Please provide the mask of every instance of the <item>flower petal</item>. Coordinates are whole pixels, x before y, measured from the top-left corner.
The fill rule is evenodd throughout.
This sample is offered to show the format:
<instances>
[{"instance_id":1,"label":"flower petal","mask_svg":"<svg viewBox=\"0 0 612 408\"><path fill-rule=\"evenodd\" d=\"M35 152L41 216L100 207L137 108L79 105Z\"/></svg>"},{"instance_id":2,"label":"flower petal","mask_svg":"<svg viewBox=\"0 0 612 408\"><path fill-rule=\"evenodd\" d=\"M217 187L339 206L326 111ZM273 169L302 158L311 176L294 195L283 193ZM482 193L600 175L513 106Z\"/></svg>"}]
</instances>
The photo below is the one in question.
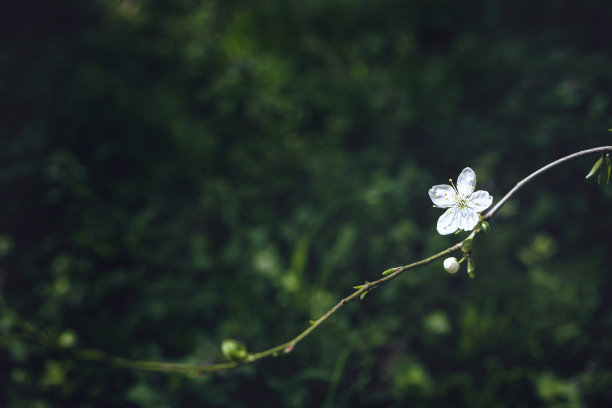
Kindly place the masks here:
<instances>
[{"instance_id":1,"label":"flower petal","mask_svg":"<svg viewBox=\"0 0 612 408\"><path fill-rule=\"evenodd\" d=\"M479 219L477 212L470 208L464 208L459 211L458 217L459 219L459 228L465 231L470 231L474 229L478 223Z\"/></svg>"},{"instance_id":2,"label":"flower petal","mask_svg":"<svg viewBox=\"0 0 612 408\"><path fill-rule=\"evenodd\" d=\"M468 202L468 206L472 209L477 212L481 212L488 208L492 204L493 198L489 193L483 190L479 190L474 193L469 197Z\"/></svg>"},{"instance_id":3,"label":"flower petal","mask_svg":"<svg viewBox=\"0 0 612 408\"><path fill-rule=\"evenodd\" d=\"M457 186L458 192L464 196L464 197L468 197L474 191L476 183L476 176L474 171L470 167L466 167L459 176L457 180Z\"/></svg>"},{"instance_id":4,"label":"flower petal","mask_svg":"<svg viewBox=\"0 0 612 408\"><path fill-rule=\"evenodd\" d=\"M429 191L429 196L433 203L437 206L443 208L447 208L453 206L455 203L455 199L456 193L452 187L448 185L434 185Z\"/></svg>"},{"instance_id":5,"label":"flower petal","mask_svg":"<svg viewBox=\"0 0 612 408\"><path fill-rule=\"evenodd\" d=\"M459 222L458 211L454 208L449 208L444 214L439 217L437 224L437 228L438 232L442 235L446 235L454 233L459 227Z\"/></svg>"}]
</instances>

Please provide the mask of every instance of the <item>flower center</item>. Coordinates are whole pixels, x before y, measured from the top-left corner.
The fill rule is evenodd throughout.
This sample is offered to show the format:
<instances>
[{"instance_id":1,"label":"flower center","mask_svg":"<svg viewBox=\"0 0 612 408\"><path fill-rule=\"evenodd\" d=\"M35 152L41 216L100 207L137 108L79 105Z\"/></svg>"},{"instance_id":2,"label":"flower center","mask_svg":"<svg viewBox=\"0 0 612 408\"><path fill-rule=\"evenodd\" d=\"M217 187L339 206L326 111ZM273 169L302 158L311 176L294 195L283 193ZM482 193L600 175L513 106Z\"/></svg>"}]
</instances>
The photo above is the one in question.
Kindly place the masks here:
<instances>
[{"instance_id":1,"label":"flower center","mask_svg":"<svg viewBox=\"0 0 612 408\"><path fill-rule=\"evenodd\" d=\"M457 208L459 209L463 209L468 207L467 199L462 196L459 194L458 193L455 197L455 203Z\"/></svg>"}]
</instances>

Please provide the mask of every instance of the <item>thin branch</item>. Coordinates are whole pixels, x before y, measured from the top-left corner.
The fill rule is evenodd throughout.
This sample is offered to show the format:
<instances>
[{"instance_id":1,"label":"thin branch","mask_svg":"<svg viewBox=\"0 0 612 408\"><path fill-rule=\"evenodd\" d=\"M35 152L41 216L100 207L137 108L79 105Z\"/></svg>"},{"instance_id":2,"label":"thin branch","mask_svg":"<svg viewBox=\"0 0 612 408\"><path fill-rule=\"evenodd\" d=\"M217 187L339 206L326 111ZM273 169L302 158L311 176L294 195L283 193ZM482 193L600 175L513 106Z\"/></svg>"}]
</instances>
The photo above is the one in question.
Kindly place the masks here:
<instances>
[{"instance_id":1,"label":"thin branch","mask_svg":"<svg viewBox=\"0 0 612 408\"><path fill-rule=\"evenodd\" d=\"M520 181L493 207L484 213L482 218L487 219L492 218L501 207L523 186L537 176L551 169L572 159L594 153L604 153L612 150L612 146L602 146L577 152L559 159L545 166L534 172Z\"/></svg>"},{"instance_id":2,"label":"thin branch","mask_svg":"<svg viewBox=\"0 0 612 408\"><path fill-rule=\"evenodd\" d=\"M110 355L104 351L92 349L73 349L73 355L80 360L103 362L115 367L141 370L167 372L180 372L198 374L216 372L235 368L271 356L290 353L296 345L309 335L344 305L372 290L379 287L407 271L427 264L435 260L460 249L462 241L434 255L407 265L390 269L390 273L374 282L367 282L363 285L358 286L356 291L341 300L329 310L315 321L306 329L291 340L268 349L248 355L243 361L204 365L185 364L148 361L132 360ZM594 153L604 153L612 150L612 146L603 146L577 152L557 160L537 170L519 182L493 207L482 215L483 219L491 219L503 205L523 186L537 176L557 166L575 158Z\"/></svg>"},{"instance_id":3,"label":"thin branch","mask_svg":"<svg viewBox=\"0 0 612 408\"><path fill-rule=\"evenodd\" d=\"M290 353L295 346L344 305L359 297L362 293L370 291L397 277L408 270L425 265L445 255L460 249L461 242L458 243L432 256L405 266L393 268L393 272L373 282L368 282L350 295L342 299L333 307L314 322L306 329L289 341L263 351L251 354L243 361L208 365L199 365L172 363L131 360L114 356L100 350L91 349L83 350L79 349L74 351L74 356L82 360L103 362L116 367L149 371L208 373L222 371L257 361L266 357Z\"/></svg>"}]
</instances>

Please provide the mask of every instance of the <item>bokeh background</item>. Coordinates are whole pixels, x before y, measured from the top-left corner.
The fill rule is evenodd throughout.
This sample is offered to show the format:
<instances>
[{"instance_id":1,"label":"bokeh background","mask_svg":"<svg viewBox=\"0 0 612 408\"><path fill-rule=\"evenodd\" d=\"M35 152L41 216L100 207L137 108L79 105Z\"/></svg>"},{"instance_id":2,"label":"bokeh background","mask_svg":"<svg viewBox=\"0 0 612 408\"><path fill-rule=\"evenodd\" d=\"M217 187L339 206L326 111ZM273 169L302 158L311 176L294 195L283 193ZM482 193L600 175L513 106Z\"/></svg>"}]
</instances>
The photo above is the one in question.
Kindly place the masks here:
<instances>
[{"instance_id":1,"label":"bokeh background","mask_svg":"<svg viewBox=\"0 0 612 408\"><path fill-rule=\"evenodd\" d=\"M71 347L95 348L128 358L204 364L223 360L219 345L224 338L237 338L255 352L290 339L358 284L377 279L381 271L422 258L454 244L459 237L438 235L434 227L441 210L432 208L426 191L469 166L476 170L479 185L498 200L520 179L556 158L590 147L612 144L612 3L597 1L442 1L291 0L229 1L160 0L13 2L0 16L0 407L22 407L597 407L612 406L612 281L610 255L612 188L583 180L597 156L580 158L529 183L493 220L491 233L475 242L476 279L444 273L440 261L411 272L343 309L287 355L224 373L197 377L125 370L71 358ZM22 333L34 327L66 349L46 348Z\"/></svg>"}]
</instances>

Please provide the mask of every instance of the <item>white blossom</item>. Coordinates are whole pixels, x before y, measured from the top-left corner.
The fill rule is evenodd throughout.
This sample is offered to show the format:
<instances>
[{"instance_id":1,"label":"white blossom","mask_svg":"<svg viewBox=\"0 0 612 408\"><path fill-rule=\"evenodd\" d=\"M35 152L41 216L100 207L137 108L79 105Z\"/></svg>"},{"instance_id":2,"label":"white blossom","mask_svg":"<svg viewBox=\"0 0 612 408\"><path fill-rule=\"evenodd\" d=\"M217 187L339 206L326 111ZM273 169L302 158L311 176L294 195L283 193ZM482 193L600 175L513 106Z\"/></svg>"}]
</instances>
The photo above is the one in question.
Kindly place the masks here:
<instances>
[{"instance_id":1,"label":"white blossom","mask_svg":"<svg viewBox=\"0 0 612 408\"><path fill-rule=\"evenodd\" d=\"M485 210L492 204L493 198L488 192L481 190L474 192L476 181L476 176L472 168L466 167L458 177L456 185L435 185L429 191L429 196L436 207L444 208L448 208L446 212L438 219L437 225L437 229L440 234L445 235L451 234L460 229L466 231L470 231L474 229L480 220L479 213Z\"/></svg>"}]
</instances>

